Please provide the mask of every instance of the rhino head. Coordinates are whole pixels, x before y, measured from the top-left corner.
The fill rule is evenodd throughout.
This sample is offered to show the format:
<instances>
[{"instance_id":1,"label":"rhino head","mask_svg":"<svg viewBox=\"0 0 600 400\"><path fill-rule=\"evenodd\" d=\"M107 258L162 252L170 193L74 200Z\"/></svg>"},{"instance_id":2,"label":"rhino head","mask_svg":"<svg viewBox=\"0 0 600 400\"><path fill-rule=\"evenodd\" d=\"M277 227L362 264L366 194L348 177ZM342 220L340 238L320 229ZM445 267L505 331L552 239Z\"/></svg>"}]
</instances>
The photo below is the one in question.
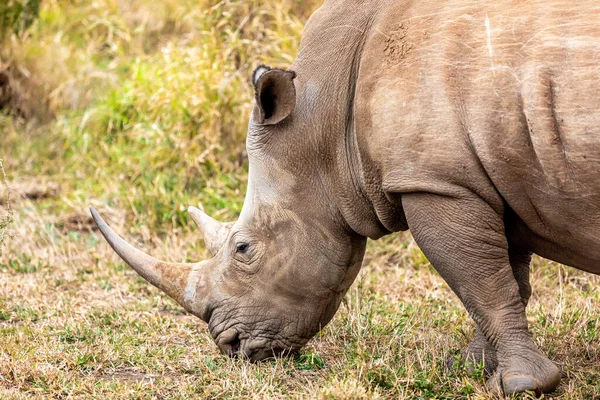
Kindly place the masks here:
<instances>
[{"instance_id":1,"label":"rhino head","mask_svg":"<svg viewBox=\"0 0 600 400\"><path fill-rule=\"evenodd\" d=\"M200 228L212 258L192 264L162 262L133 247L113 232L93 208L92 215L105 238L119 256L145 279L166 293L191 313L206 322L217 345L224 353L256 360L297 351L332 318L345 294L359 271L365 250L366 238L351 228L340 209L339 202L328 183L337 180L333 175L337 146L320 143L310 113L295 105L312 100L310 91L303 90L302 100L297 98L298 85L295 72L260 66L253 75L256 101L249 125L247 144L249 163L248 189L239 219L231 223L219 223L198 209L190 207L189 212Z\"/></svg>"}]
</instances>

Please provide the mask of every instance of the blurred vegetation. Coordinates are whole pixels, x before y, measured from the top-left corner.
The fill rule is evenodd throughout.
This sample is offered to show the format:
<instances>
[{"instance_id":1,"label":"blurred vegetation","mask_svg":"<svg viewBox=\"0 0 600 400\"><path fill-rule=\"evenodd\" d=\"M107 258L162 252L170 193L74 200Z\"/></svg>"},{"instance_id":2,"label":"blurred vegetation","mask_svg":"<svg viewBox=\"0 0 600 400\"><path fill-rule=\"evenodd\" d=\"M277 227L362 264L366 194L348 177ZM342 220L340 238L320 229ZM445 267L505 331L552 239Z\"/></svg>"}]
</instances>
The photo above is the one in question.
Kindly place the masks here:
<instances>
[{"instance_id":1,"label":"blurred vegetation","mask_svg":"<svg viewBox=\"0 0 600 400\"><path fill-rule=\"evenodd\" d=\"M0 214L0 256L2 256L2 247L6 238L9 236L8 228L14 221L14 219L10 204L10 194L8 190L8 185L6 175L3 166L3 161L4 160L0 159L0 183L6 191L6 214L4 215Z\"/></svg>"},{"instance_id":2,"label":"blurred vegetation","mask_svg":"<svg viewBox=\"0 0 600 400\"><path fill-rule=\"evenodd\" d=\"M252 97L250 75L255 66L262 63L285 67L293 62L304 20L317 4L308 2L260 0L246 1L137 0L122 2L113 0L75 1L45 0L39 10L39 18L24 36L13 35L5 41L0 51L9 80L10 100L4 102L4 117L0 118L1 146L6 165L16 178L47 176L60 183L66 202L48 204L49 212L58 213L74 209L83 212L91 199L128 211L134 222L165 230L187 225L186 209L200 200L209 211L232 219L241 208L246 177L245 135Z\"/></svg>"},{"instance_id":3,"label":"blurred vegetation","mask_svg":"<svg viewBox=\"0 0 600 400\"><path fill-rule=\"evenodd\" d=\"M8 35L20 36L31 26L39 14L40 0L3 0L0 4L0 44L4 41ZM6 191L6 215L0 214L0 256L2 256L2 246L5 240L9 235L8 230L9 226L14 222L14 219L10 205L10 194L8 188L7 177L3 165L3 161L0 157L0 183ZM8 76L0 67L0 108L2 105L4 96L6 96L4 87L8 84Z\"/></svg>"},{"instance_id":4,"label":"blurred vegetation","mask_svg":"<svg viewBox=\"0 0 600 400\"><path fill-rule=\"evenodd\" d=\"M41 0L3 0L0 4L0 40L4 40L7 33L16 35L20 35L26 31L33 23L37 17L39 13L40 4Z\"/></svg>"}]
</instances>

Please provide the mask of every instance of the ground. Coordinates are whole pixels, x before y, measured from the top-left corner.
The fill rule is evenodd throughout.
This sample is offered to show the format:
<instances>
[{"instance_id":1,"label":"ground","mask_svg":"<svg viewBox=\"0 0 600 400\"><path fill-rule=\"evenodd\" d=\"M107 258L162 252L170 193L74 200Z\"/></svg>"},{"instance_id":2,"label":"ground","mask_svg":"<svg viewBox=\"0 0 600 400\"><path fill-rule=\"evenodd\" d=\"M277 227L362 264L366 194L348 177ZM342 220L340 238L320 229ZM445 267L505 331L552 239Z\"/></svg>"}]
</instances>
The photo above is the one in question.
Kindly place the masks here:
<instances>
[{"instance_id":1,"label":"ground","mask_svg":"<svg viewBox=\"0 0 600 400\"><path fill-rule=\"evenodd\" d=\"M154 256L171 261L194 261L209 256L185 209L202 201L208 211L223 220L234 219L241 209L247 174L244 137L252 97L250 75L253 67L261 63L284 67L293 61L304 22L318 2L282 1L169 1L133 0L127 3L108 0L64 2L49 0L42 3L40 18L21 39L11 38L2 44L2 61L11 80L13 101L0 114L0 152L11 190L0 187L0 219L7 214L7 192L14 218L0 256L0 399L75 398L309 398L488 398L481 367L470 373L462 368L444 372L445 360L467 345L474 326L457 299L407 234L395 234L369 244L363 268L332 322L298 356L255 364L226 358L218 352L204 324L147 283L119 260L94 228L86 207L97 207L116 231ZM558 391L547 398L600 399L600 278L535 257L532 270L533 296L527 311L534 340L561 368L564 377Z\"/></svg>"}]
</instances>

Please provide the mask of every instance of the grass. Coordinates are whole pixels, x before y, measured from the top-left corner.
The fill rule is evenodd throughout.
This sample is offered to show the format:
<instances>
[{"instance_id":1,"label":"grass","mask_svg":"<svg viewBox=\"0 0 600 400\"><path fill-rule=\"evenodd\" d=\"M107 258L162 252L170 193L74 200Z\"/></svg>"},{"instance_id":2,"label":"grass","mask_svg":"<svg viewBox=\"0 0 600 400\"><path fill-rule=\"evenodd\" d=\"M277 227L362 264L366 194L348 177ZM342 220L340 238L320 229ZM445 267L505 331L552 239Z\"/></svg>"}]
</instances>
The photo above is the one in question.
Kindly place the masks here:
<instances>
[{"instance_id":1,"label":"grass","mask_svg":"<svg viewBox=\"0 0 600 400\"><path fill-rule=\"evenodd\" d=\"M488 398L481 369L470 374L461 369L444 372L444 361L467 344L474 327L461 305L407 234L392 235L369 245L364 267L331 324L295 358L275 360L254 365L220 356L203 323L191 316L121 263L95 230L87 213L88 204L99 208L116 230L155 256L173 261L195 260L209 256L184 209L201 201L208 211L225 220L235 218L241 208L246 183L245 130L252 100L250 73L259 62L285 67L295 56L304 22L318 3L285 0L218 1L81 0L70 2L44 0L39 19L22 38L9 38L0 50L11 79L11 108L0 115L0 151L13 193L11 204L13 220L0 260L0 399L75 398L323 398ZM600 278L535 258L532 273L534 293L527 313L538 345L560 366L564 376L558 392L549 397L572 399L600 398ZM9 213L0 207L0 217Z\"/></svg>"},{"instance_id":2,"label":"grass","mask_svg":"<svg viewBox=\"0 0 600 400\"><path fill-rule=\"evenodd\" d=\"M11 208L9 187L8 186L6 174L3 165L3 161L4 160L0 159L0 177L2 181L6 195L6 199L5 210L3 214L0 218L0 256L2 256L2 247L6 239L10 237L9 227L14 221L13 213Z\"/></svg>"}]
</instances>

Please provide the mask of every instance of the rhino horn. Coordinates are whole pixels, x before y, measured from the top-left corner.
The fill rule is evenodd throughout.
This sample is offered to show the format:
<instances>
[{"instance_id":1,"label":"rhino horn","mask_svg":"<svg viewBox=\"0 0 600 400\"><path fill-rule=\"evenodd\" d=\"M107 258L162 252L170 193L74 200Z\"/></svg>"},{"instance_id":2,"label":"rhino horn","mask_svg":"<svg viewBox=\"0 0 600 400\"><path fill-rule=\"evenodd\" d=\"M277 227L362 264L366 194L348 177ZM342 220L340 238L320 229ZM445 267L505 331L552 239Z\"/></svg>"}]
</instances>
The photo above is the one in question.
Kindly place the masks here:
<instances>
[{"instance_id":1,"label":"rhino horn","mask_svg":"<svg viewBox=\"0 0 600 400\"><path fill-rule=\"evenodd\" d=\"M207 308L204 299L209 293L197 293L198 289L205 291L209 288L207 284L210 270L208 261L197 263L168 263L157 259L139 250L124 240L111 229L94 208L90 207L91 214L102 234L114 251L132 268L147 281L164 292L180 304L189 312L199 317L207 322Z\"/></svg>"},{"instance_id":2,"label":"rhino horn","mask_svg":"<svg viewBox=\"0 0 600 400\"><path fill-rule=\"evenodd\" d=\"M217 253L224 243L234 222L222 223L214 219L198 208L190 206L188 210L192 218L201 230L206 246L210 253L213 256Z\"/></svg>"}]
</instances>

